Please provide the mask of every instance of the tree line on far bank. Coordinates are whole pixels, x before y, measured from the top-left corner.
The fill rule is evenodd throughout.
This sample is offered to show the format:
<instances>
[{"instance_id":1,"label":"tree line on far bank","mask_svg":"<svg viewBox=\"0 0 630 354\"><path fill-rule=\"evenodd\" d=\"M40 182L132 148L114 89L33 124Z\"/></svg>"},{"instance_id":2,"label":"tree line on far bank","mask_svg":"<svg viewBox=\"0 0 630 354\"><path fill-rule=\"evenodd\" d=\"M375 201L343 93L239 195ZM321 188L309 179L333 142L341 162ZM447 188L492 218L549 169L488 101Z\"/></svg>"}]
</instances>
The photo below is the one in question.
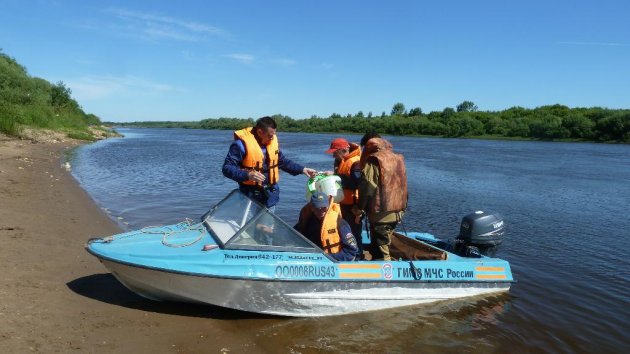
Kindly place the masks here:
<instances>
[{"instance_id":1,"label":"tree line on far bank","mask_svg":"<svg viewBox=\"0 0 630 354\"><path fill-rule=\"evenodd\" d=\"M630 109L584 108L571 108L558 104L531 109L514 107L501 111L480 111L472 101L463 101L455 109L448 107L442 110L425 113L418 107L407 110L402 102L394 104L390 113L377 115L362 113L342 115L334 113L327 117L312 116L306 119L296 119L282 115L274 115L281 131L352 133L362 134L368 131L374 131L387 135L416 135L454 137L485 137L612 142L630 142ZM43 79L29 76L26 69L14 59L3 53L0 48L0 132L18 137L23 127L37 127L65 132L69 137L88 140L95 139L89 128L102 125L97 115L85 113L79 104L71 96L71 90L61 81L54 85ZM253 125L254 118L217 118L191 122L157 122L105 123L112 125L154 127L173 127L234 130Z\"/></svg>"},{"instance_id":2,"label":"tree line on far bank","mask_svg":"<svg viewBox=\"0 0 630 354\"><path fill-rule=\"evenodd\" d=\"M501 111L479 111L477 106L471 101L465 101L457 105L455 109L448 107L441 111L434 111L426 114L418 107L407 110L402 102L394 104L390 114L383 113L378 116L361 112L345 115L333 114L326 118L314 116L306 119L294 119L288 116L280 115L271 116L278 122L278 129L282 131L319 133L326 132L362 134L369 131L373 131L387 135L410 135L452 137L475 137L586 141L630 143L630 109L584 108L570 108L561 104L543 106L532 109L514 107ZM156 122L106 123L120 126L186 128L234 130L253 125L255 119L227 118L207 119L196 122Z\"/></svg>"},{"instance_id":3,"label":"tree line on far bank","mask_svg":"<svg viewBox=\"0 0 630 354\"><path fill-rule=\"evenodd\" d=\"M63 132L70 138L86 140L93 140L94 138L88 126L101 126L101 121L96 115L85 113L77 101L71 97L71 90L61 81L54 85L43 79L29 76L26 69L14 59L0 50L0 132L13 136L20 136L23 127L31 127L47 129Z\"/></svg>"}]
</instances>

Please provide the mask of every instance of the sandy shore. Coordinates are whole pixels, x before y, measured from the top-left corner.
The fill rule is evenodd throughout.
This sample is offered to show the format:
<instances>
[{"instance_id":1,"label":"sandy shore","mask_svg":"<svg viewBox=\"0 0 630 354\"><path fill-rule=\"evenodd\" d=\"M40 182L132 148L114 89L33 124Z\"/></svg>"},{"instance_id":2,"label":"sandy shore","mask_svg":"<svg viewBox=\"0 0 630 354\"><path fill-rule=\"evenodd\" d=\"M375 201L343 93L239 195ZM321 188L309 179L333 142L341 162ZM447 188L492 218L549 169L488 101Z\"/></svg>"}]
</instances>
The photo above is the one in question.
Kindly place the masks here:
<instances>
[{"instance_id":1,"label":"sandy shore","mask_svg":"<svg viewBox=\"0 0 630 354\"><path fill-rule=\"evenodd\" d=\"M126 289L92 256L84 250L84 243L91 237L110 235L120 231L119 226L107 216L80 187L63 165L61 158L65 150L77 143L69 142L34 143L0 136L0 352L13 353L38 352L86 353L105 352L150 352L154 353L252 351L258 350L236 339L233 333L243 324L241 316L235 321L221 321L234 318L235 313L213 308L181 304L165 304L142 299Z\"/></svg>"}]
</instances>

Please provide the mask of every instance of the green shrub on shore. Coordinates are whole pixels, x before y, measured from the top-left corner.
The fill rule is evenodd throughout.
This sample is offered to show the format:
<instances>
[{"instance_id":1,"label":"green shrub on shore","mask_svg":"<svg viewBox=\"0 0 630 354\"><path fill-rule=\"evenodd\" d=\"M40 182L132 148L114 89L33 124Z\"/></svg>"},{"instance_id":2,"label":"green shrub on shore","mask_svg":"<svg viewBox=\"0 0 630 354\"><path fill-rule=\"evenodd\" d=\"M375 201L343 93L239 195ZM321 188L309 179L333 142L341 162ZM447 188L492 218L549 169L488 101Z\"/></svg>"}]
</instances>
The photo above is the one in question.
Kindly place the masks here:
<instances>
[{"instance_id":1,"label":"green shrub on shore","mask_svg":"<svg viewBox=\"0 0 630 354\"><path fill-rule=\"evenodd\" d=\"M43 79L29 76L26 69L15 60L4 53L0 49L0 132L13 136L20 136L24 127L45 129L62 132L84 140L90 140L94 139L88 127L92 125L101 125L100 119L92 114L86 114L77 102L72 98L70 89L61 81L54 85Z\"/></svg>"},{"instance_id":2,"label":"green shrub on shore","mask_svg":"<svg viewBox=\"0 0 630 354\"><path fill-rule=\"evenodd\" d=\"M74 131L67 133L67 136L72 139L83 140L89 141L93 141L97 140L90 132Z\"/></svg>"}]
</instances>

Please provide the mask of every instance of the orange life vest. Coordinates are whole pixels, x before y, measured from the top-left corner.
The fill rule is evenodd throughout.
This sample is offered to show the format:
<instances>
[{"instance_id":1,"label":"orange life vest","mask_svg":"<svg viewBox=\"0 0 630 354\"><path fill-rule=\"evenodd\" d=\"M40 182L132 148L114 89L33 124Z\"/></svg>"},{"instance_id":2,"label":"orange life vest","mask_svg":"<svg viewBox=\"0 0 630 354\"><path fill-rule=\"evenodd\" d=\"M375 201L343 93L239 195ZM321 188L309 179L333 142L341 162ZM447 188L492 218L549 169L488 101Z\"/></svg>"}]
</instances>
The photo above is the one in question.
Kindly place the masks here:
<instances>
[{"instance_id":1,"label":"orange life vest","mask_svg":"<svg viewBox=\"0 0 630 354\"><path fill-rule=\"evenodd\" d=\"M241 163L241 167L248 170L255 170L263 173L264 154L256 138L252 132L253 128L249 127L234 132L234 138L242 141L244 145L246 153ZM270 185L276 184L279 180L278 162L279 158L279 148L277 136L275 134L273 138L266 147L267 155L268 173L267 180ZM258 185L255 181L248 180L241 183L248 185Z\"/></svg>"},{"instance_id":2,"label":"orange life vest","mask_svg":"<svg viewBox=\"0 0 630 354\"><path fill-rule=\"evenodd\" d=\"M320 235L321 236L322 246L323 250L327 253L337 253L341 251L341 240L338 228L338 220L341 216L340 205L331 201L329 208L323 219Z\"/></svg>"},{"instance_id":3,"label":"orange life vest","mask_svg":"<svg viewBox=\"0 0 630 354\"><path fill-rule=\"evenodd\" d=\"M343 158L338 167L337 172L338 175L342 175L350 178L351 168L354 163L360 160L361 153L361 149L355 144L351 144L351 151L345 156ZM340 204L349 205L353 205L358 199L358 189L351 189L343 188L344 197Z\"/></svg>"}]
</instances>

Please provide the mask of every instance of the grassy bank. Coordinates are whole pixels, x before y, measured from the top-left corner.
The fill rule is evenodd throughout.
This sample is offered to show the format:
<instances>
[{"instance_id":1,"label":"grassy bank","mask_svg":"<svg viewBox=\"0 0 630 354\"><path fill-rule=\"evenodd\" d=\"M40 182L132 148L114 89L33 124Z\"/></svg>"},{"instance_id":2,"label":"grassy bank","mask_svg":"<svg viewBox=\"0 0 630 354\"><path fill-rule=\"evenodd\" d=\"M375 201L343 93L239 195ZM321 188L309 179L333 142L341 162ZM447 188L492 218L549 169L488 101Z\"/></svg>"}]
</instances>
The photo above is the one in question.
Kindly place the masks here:
<instances>
[{"instance_id":1,"label":"grassy bank","mask_svg":"<svg viewBox=\"0 0 630 354\"><path fill-rule=\"evenodd\" d=\"M93 140L111 134L108 129L102 127L99 117L84 112L76 100L72 98L70 89L62 82L53 84L43 79L30 76L25 68L14 59L0 51L0 132L12 136L26 138L31 138L38 135L57 133L72 139Z\"/></svg>"}]
</instances>

